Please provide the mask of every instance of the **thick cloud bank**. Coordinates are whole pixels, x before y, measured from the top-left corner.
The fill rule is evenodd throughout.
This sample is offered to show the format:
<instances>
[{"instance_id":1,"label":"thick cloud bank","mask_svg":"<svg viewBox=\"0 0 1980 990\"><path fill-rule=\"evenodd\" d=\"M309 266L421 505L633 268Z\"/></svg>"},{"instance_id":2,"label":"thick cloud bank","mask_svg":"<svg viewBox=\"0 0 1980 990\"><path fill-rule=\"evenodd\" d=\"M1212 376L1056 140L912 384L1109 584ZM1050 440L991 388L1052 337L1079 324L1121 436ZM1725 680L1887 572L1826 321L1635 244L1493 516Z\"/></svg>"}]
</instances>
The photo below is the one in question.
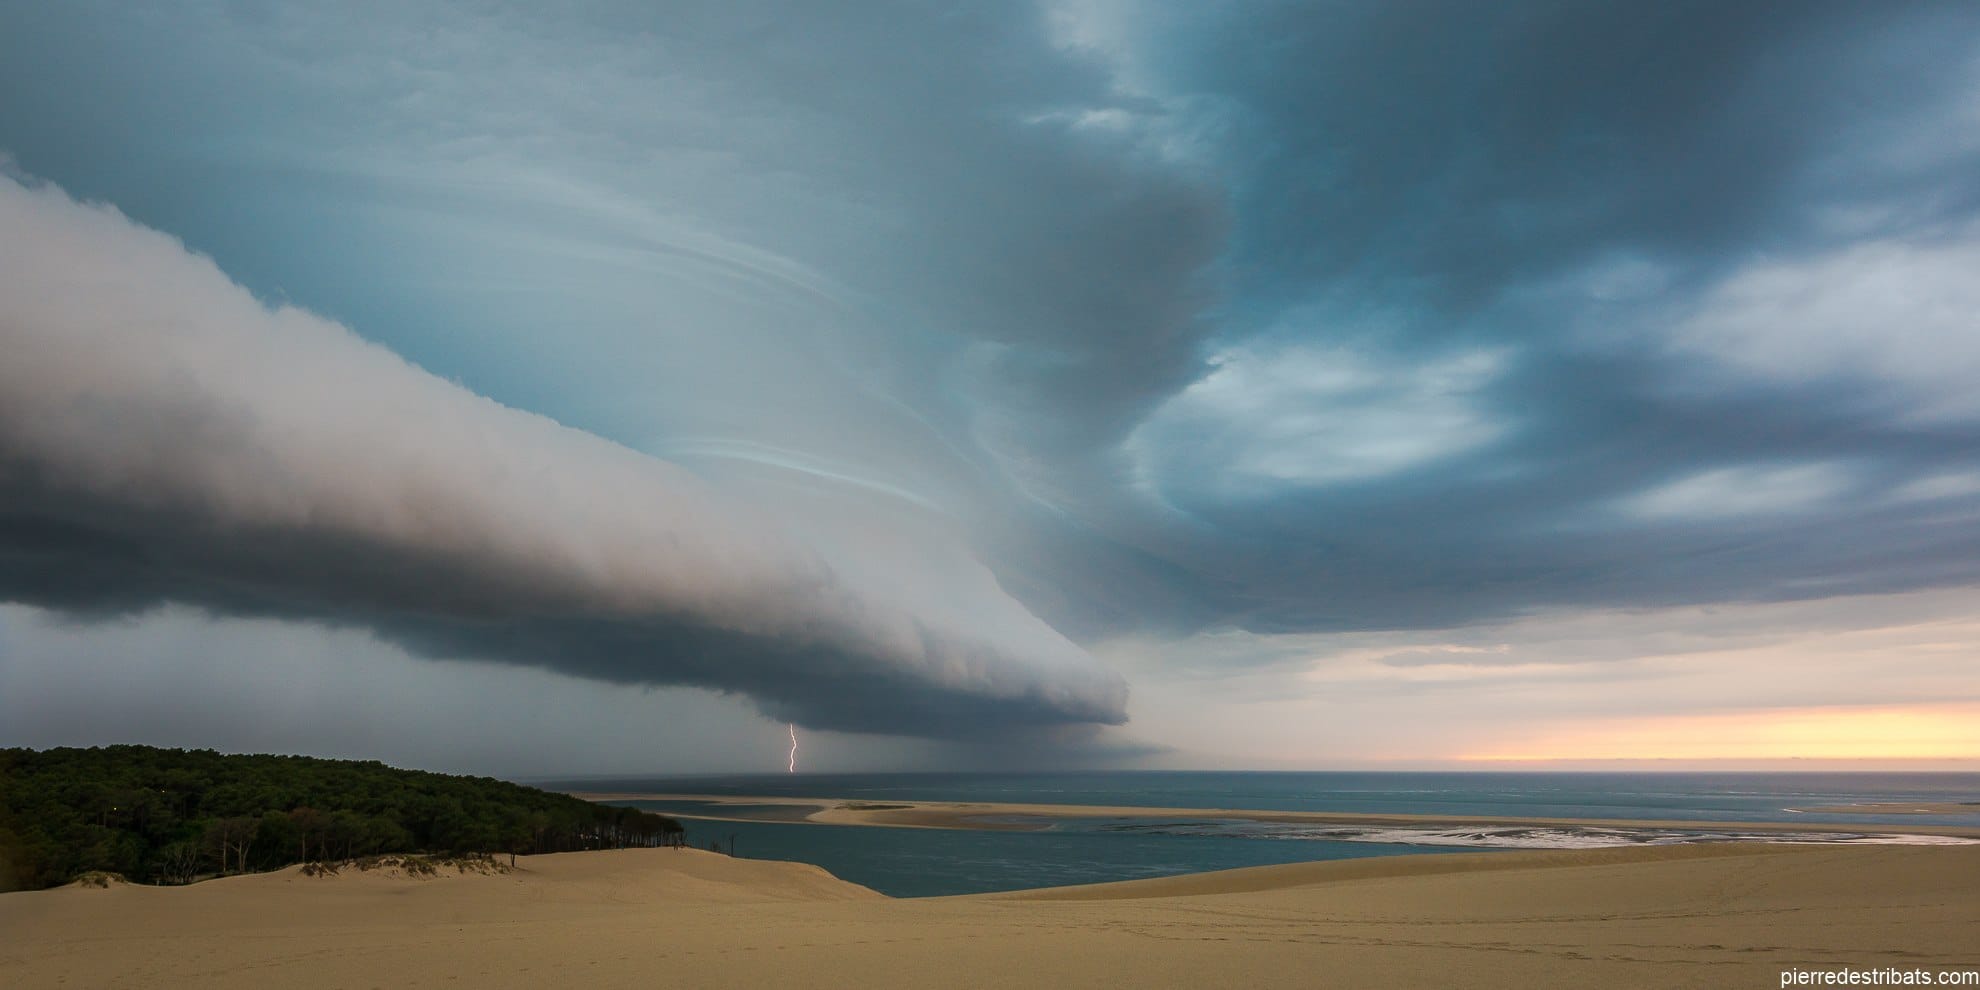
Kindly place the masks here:
<instances>
[{"instance_id":1,"label":"thick cloud bank","mask_svg":"<svg viewBox=\"0 0 1980 990\"><path fill-rule=\"evenodd\" d=\"M1908 595L1967 594L1980 583L1980 292L1980 5L1949 3L1346 2L606 0L550 7L496 0L348 4L70 2L0 7L0 150L81 200L106 202L205 257L40 187L11 188L0 378L0 596L91 618L177 597L299 645L368 628L423 656L498 659L625 682L710 684L815 725L936 733L1119 717L1120 687L1081 654L1088 648L1136 681L1138 733L1210 749L1225 735L1271 736L1232 694L1332 697L1335 708L1289 708L1272 760L1310 730L1442 718L1460 710L1363 704L1341 681L1279 677L1343 637L1495 648L1482 632L1538 615L1615 617L1856 597L1864 629ZM42 635L0 635L15 694L52 700L89 675ZM1714 704L1792 668L1745 654L1764 678L1685 681ZM1832 684L1886 699L1898 659L1866 647L1863 679ZM512 669L458 688L493 699L536 673ZM198 739L205 718L160 696L161 717ZM373 692L423 690L424 673L378 675ZM1637 698L1613 663L1576 674ZM130 665L178 666L132 634ZM171 640L170 608L137 623ZM1540 712L1477 701L1501 721ZM497 731L433 717L434 732ZM238 681L239 708L272 693Z\"/></svg>"},{"instance_id":2,"label":"thick cloud bank","mask_svg":"<svg viewBox=\"0 0 1980 990\"><path fill-rule=\"evenodd\" d=\"M227 613L290 616L367 626L428 655L510 661L623 683L686 684L745 692L771 715L822 728L937 735L970 734L1008 725L1123 721L1124 683L1000 591L987 572L968 562L932 573L898 573L843 555L860 542L839 533L830 553L771 515L731 500L682 468L489 400L425 372L336 323L293 307L267 308L205 259L108 207L78 204L57 188L0 179L0 525L0 597L75 611L117 613L175 600Z\"/></svg>"}]
</instances>

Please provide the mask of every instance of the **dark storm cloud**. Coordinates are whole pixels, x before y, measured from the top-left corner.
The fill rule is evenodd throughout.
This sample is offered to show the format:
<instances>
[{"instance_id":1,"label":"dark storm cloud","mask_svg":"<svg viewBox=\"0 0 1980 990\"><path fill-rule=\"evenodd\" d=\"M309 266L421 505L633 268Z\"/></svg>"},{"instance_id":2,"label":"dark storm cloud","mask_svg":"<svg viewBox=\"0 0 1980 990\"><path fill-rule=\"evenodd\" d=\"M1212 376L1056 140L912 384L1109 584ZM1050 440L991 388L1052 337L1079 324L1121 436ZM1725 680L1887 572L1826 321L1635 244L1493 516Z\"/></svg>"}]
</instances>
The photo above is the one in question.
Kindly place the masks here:
<instances>
[{"instance_id":1,"label":"dark storm cloud","mask_svg":"<svg viewBox=\"0 0 1980 990\"><path fill-rule=\"evenodd\" d=\"M1972 490L1957 486L1939 495L1919 479L1967 477L1977 460L1970 427L1891 424L1864 417L1832 395L1827 402L1766 390L1674 399L1656 394L1661 366L1531 357L1479 399L1485 416L1505 407L1520 411L1507 435L1439 460L1377 477L1229 498L1186 500L1194 522L1219 534L1219 544L1195 552L1223 572L1248 576L1241 592L1206 596L1254 631L1443 626L1548 605L1661 605L1729 600L1787 599L1965 584L1980 581L1980 517ZM1229 472L1225 450L1174 439L1175 455L1199 458L1170 467L1173 497L1184 500L1193 480Z\"/></svg>"},{"instance_id":2,"label":"dark storm cloud","mask_svg":"<svg viewBox=\"0 0 1980 990\"><path fill-rule=\"evenodd\" d=\"M1215 93L1243 140L1218 150L1242 174L1240 267L1250 288L1301 294L1342 279L1447 304L1486 300L1507 285L1628 248L1698 267L1753 249L1797 249L1822 236L1820 208L1856 201L1925 201L1951 211L1971 209L1978 189L1970 154L1892 156L1907 127L1925 133L1957 121L1971 93L1976 15L1967 5L1941 3L1685 2L1663 4L1414 2L1240 5L1198 29L1212 41L1175 44L1169 56L1177 85Z\"/></svg>"},{"instance_id":3,"label":"dark storm cloud","mask_svg":"<svg viewBox=\"0 0 1980 990\"><path fill-rule=\"evenodd\" d=\"M1222 325L1209 374L1168 401L1129 437L1132 483L1157 497L1169 520L1116 528L1123 540L1167 562L1196 609L1163 611L1182 626L1232 624L1262 632L1452 625L1548 605L1646 605L1886 591L1980 582L1980 434L1964 382L1980 368L1980 322L1960 269L1979 257L1980 145L1968 139L1980 90L1980 13L1951 4L1265 4L1176 11L1150 5L1124 32L1172 104L1195 107L1236 203Z\"/></svg>"},{"instance_id":4,"label":"dark storm cloud","mask_svg":"<svg viewBox=\"0 0 1980 990\"><path fill-rule=\"evenodd\" d=\"M1046 589L1054 572L1021 573L1017 562L1040 556L1109 561L1109 588L1132 587L1147 560L1064 515L1063 506L1111 502L1106 451L1147 409L1200 373L1208 266L1222 246L1225 197L1207 178L1151 150L1147 131L1161 109L1117 87L1103 64L1054 46L1043 14L1023 4L667 4L587 4L553 13L507 4L382 5L359 16L274 4L143 12L114 7L26 11L0 75L35 99L0 108L0 132L29 168L212 252L252 290L342 317L362 332L491 396L647 449L762 449L934 501L964 521L1013 584ZM1040 590L1055 619L1094 628L1070 597ZM1111 624L1132 623L1138 594L1110 607ZM68 48L104 53L100 62L38 55Z\"/></svg>"},{"instance_id":5,"label":"dark storm cloud","mask_svg":"<svg viewBox=\"0 0 1980 990\"><path fill-rule=\"evenodd\" d=\"M1018 725L1120 721L1125 691L1119 679L1003 595L976 567L933 557L898 571L843 547L822 551L773 514L735 502L678 467L490 401L415 368L335 324L294 308L268 309L175 241L52 189L0 179L0 318L8 353L0 385L0 596L75 613L118 614L173 600L232 614L361 624L427 655L503 660L623 683L691 685L747 693L772 715L823 728L960 736Z\"/></svg>"},{"instance_id":6,"label":"dark storm cloud","mask_svg":"<svg viewBox=\"0 0 1980 990\"><path fill-rule=\"evenodd\" d=\"M526 4L21 8L0 35L1 143L30 170L207 252L251 293L328 315L441 377L391 371L419 400L404 408L328 400L300 369L339 366L308 349L261 356L249 334L186 358L179 379L104 378L61 334L20 318L0 330L53 348L7 381L0 570L6 597L90 615L183 600L215 611L365 626L425 654L527 664L611 682L694 684L747 693L768 713L814 726L945 735L1122 718L1121 685L1069 641L1236 626L1263 634L1444 626L1558 605L1627 607L1889 591L1980 582L1980 341L1969 272L1980 266L1980 12L1966 4L1097 4L588 4L550 14ZM167 340L142 307L95 345L122 358ZM280 320L231 284L208 296L237 325ZM338 515L377 490L402 493L409 515ZM513 476L556 497L485 504ZM468 411L420 431L425 401ZM29 316L47 293L22 285L8 300ZM635 552L679 539L686 555Z\"/></svg>"}]
</instances>

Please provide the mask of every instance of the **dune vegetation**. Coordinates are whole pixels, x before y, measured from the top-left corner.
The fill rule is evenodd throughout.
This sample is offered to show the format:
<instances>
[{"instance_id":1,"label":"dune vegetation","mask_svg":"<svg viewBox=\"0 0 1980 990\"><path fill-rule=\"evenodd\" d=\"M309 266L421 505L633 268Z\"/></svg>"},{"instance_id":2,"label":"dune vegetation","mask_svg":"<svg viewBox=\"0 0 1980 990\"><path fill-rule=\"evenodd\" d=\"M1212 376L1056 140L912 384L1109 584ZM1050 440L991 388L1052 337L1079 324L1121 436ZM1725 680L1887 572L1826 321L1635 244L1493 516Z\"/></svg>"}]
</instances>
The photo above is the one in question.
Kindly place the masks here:
<instances>
[{"instance_id":1,"label":"dune vegetation","mask_svg":"<svg viewBox=\"0 0 1980 990\"><path fill-rule=\"evenodd\" d=\"M500 780L399 769L381 763L120 745L96 748L0 749L0 889L34 889L63 884L89 873L113 873L137 883L180 884L219 875L263 871L301 862L331 862L392 853L481 854L539 853L679 844L684 830L674 819L636 809L609 807Z\"/></svg>"}]
</instances>

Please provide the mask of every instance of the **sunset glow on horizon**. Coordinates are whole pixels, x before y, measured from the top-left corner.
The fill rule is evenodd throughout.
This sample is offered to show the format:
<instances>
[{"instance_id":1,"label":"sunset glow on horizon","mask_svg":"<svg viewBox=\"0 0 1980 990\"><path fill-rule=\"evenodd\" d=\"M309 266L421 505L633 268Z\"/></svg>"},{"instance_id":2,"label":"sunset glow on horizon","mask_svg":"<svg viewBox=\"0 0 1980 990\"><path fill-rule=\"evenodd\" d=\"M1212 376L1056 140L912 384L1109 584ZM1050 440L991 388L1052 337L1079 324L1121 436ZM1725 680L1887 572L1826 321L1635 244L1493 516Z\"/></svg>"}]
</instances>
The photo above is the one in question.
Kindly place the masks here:
<instances>
[{"instance_id":1,"label":"sunset glow on horizon","mask_svg":"<svg viewBox=\"0 0 1980 990\"><path fill-rule=\"evenodd\" d=\"M1837 707L1719 713L1624 719L1606 723L1588 722L1502 744L1496 748L1462 755L1461 760L1477 762L1514 762L1606 760L1878 760L1980 761L1980 705L1941 705Z\"/></svg>"}]
</instances>

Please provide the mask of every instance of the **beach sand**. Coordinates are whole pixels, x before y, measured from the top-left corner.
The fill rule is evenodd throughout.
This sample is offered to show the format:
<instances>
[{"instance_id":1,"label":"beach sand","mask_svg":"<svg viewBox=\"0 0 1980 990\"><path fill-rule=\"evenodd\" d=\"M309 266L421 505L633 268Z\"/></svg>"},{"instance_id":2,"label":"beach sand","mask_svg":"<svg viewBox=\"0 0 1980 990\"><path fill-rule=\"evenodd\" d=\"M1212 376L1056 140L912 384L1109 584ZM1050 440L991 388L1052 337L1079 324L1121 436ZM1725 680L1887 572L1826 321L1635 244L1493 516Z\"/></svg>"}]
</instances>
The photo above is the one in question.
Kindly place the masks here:
<instances>
[{"instance_id":1,"label":"beach sand","mask_svg":"<svg viewBox=\"0 0 1980 990\"><path fill-rule=\"evenodd\" d=\"M1775 987L1784 967L1971 967L1980 964L1980 847L1726 845L1395 857L1279 866L1087 887L919 900L891 900L807 865L734 859L698 850L635 850L524 857L515 873L415 879L376 872L309 878L294 869L175 888L85 887L0 895L0 985L13 990L48 987L678 987L795 988L1332 986L1337 987Z\"/></svg>"}]
</instances>

